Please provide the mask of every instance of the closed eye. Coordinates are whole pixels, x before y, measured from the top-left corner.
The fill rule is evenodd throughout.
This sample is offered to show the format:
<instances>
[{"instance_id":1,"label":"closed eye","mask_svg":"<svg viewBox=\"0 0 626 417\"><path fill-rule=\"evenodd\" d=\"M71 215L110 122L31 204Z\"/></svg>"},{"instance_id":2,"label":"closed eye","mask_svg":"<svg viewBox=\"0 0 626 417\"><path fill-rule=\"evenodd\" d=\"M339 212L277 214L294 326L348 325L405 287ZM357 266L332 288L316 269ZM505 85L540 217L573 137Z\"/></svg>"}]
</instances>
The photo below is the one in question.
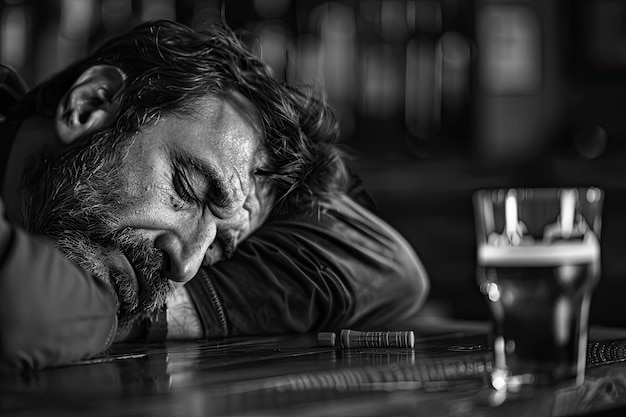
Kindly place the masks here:
<instances>
[{"instance_id":1,"label":"closed eye","mask_svg":"<svg viewBox=\"0 0 626 417\"><path fill-rule=\"evenodd\" d=\"M217 209L219 217L230 217L230 212L236 208L236 203L229 185L212 166L201 159L176 146L171 145L172 164L174 168L174 183L176 190L182 198L186 198L190 202L206 207Z\"/></svg>"},{"instance_id":2,"label":"closed eye","mask_svg":"<svg viewBox=\"0 0 626 417\"><path fill-rule=\"evenodd\" d=\"M174 186L174 189L180 198L184 201L191 204L199 204L201 203L192 188L186 175L179 169L175 169L172 182Z\"/></svg>"}]
</instances>

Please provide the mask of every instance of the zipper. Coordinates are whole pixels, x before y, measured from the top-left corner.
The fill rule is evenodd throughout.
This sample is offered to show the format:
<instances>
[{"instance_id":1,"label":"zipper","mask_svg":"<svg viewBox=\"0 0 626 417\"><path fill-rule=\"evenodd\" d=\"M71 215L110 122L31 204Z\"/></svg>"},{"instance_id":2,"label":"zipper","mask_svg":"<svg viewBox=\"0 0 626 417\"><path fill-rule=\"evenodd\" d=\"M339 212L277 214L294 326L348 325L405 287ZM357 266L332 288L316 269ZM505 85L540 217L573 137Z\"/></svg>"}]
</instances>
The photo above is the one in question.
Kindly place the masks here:
<instances>
[{"instance_id":1,"label":"zipper","mask_svg":"<svg viewBox=\"0 0 626 417\"><path fill-rule=\"evenodd\" d=\"M207 273L201 268L198 272L199 277L196 278L202 278L201 281L210 294L210 299L215 310L220 328L225 338L230 334L223 305L215 287L212 281L209 277Z\"/></svg>"}]
</instances>

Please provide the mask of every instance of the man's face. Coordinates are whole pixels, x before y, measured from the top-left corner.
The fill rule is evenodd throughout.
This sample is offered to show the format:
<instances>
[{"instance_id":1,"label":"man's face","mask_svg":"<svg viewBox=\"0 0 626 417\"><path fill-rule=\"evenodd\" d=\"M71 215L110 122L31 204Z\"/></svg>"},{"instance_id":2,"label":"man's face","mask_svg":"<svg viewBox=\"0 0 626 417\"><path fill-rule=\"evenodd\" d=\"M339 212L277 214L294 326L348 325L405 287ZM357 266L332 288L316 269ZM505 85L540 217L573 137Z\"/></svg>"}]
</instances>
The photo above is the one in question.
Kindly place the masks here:
<instances>
[{"instance_id":1,"label":"man's face","mask_svg":"<svg viewBox=\"0 0 626 417\"><path fill-rule=\"evenodd\" d=\"M237 244L259 226L267 215L271 202L268 187L252 174L261 163L260 133L254 121L241 107L248 105L242 97L233 96L237 99L204 98L192 116L164 116L131 138L119 141L109 140L116 148L106 148L108 139L100 137L99 144L75 154L47 162L54 168L42 178L31 178L27 191L35 194L44 189L47 197L43 209L30 207L25 224L37 224L34 231L53 238L65 254L91 273L109 281L119 296L121 321L133 318L162 304L171 290L192 278L202 264L212 264L230 255Z\"/></svg>"}]
</instances>

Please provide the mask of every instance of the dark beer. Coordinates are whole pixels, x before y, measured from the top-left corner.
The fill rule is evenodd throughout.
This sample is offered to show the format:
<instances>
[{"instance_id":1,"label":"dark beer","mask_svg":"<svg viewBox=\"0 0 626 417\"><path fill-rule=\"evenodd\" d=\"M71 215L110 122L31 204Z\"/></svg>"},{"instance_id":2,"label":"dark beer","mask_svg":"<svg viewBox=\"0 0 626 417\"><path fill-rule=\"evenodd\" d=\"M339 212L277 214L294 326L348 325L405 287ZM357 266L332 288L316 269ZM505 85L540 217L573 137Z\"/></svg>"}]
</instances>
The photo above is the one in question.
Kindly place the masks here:
<instances>
[{"instance_id":1,"label":"dark beer","mask_svg":"<svg viewBox=\"0 0 626 417\"><path fill-rule=\"evenodd\" d=\"M527 245L494 247L486 246L479 248L478 267L478 279L481 291L489 302L493 322L494 350L494 376L509 379L517 383L533 382L540 383L572 378L580 380L584 377L585 354L590 296L599 276L599 241L590 233L583 239L564 240L547 243L540 242Z\"/></svg>"}]
</instances>

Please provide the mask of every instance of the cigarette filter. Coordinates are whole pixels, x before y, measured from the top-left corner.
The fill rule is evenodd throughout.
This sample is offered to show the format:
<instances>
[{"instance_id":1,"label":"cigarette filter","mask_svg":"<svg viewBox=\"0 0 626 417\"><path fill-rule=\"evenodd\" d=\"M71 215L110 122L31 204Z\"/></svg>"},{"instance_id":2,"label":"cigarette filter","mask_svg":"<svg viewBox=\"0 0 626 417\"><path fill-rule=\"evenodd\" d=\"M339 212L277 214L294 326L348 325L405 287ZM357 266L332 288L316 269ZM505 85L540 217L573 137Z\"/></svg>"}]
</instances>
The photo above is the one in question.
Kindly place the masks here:
<instances>
[{"instance_id":1,"label":"cigarette filter","mask_svg":"<svg viewBox=\"0 0 626 417\"><path fill-rule=\"evenodd\" d=\"M335 346L336 342L336 334L333 332L319 332L317 336L318 345L321 346Z\"/></svg>"}]
</instances>

